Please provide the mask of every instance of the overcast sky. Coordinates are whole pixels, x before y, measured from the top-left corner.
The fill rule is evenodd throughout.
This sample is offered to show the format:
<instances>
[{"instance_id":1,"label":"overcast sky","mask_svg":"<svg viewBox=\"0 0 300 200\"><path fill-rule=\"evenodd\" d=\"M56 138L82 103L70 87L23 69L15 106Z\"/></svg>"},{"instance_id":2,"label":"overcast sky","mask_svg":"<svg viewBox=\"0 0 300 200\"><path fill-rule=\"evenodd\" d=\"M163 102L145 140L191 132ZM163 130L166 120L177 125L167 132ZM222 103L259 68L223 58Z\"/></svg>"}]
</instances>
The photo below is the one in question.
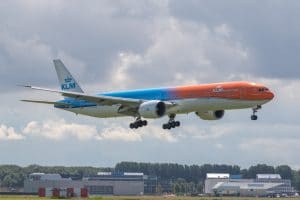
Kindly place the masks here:
<instances>
[{"instance_id":1,"label":"overcast sky","mask_svg":"<svg viewBox=\"0 0 300 200\"><path fill-rule=\"evenodd\" d=\"M272 165L287 164L296 169L300 168L299 152L300 148L300 40L300 1L294 0L253 0L207 1L191 0L187 1L173 0L91 1L20 0L16 1L0 1L0 89L1 93L0 116L0 164L16 164L25 166L30 164L53 165L74 165L113 166L120 161L163 162L175 162L185 164L196 164L213 163L235 164L245 167L259 163L264 163ZM46 105L37 105L20 102L19 99L30 98L49 100L57 100L61 97L17 87L16 84L30 84L57 89L59 87L52 61L56 58L60 58L74 75L84 90L89 93L106 91L214 82L244 80L266 84L276 95L275 99L258 112L259 121L250 121L251 110L226 111L224 118L218 121L202 121L194 114L178 116L183 126L170 130L162 130L161 125L167 121L167 117L156 120L149 120L149 126L134 131L127 127L133 118L101 119L75 115Z\"/></svg>"}]
</instances>

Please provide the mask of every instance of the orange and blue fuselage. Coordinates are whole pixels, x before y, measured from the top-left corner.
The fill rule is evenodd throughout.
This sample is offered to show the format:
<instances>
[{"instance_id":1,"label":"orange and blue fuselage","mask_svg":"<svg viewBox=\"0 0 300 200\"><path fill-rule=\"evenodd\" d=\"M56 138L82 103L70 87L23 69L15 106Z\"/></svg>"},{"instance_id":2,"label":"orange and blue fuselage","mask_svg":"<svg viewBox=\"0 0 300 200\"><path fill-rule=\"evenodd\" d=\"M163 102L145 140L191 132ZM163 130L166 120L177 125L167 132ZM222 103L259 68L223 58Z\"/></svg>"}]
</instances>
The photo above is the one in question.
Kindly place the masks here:
<instances>
[{"instance_id":1,"label":"orange and blue fuselage","mask_svg":"<svg viewBox=\"0 0 300 200\"><path fill-rule=\"evenodd\" d=\"M271 99L275 96L268 88L260 84L251 83L247 82L231 82L227 83L220 83L206 84L186 86L147 89L116 92L112 92L102 93L99 95L127 98L137 99L152 100L160 100L165 101L185 99L198 98L220 98L229 99L252 100L264 100Z\"/></svg>"},{"instance_id":2,"label":"orange and blue fuselage","mask_svg":"<svg viewBox=\"0 0 300 200\"><path fill-rule=\"evenodd\" d=\"M229 82L225 83L220 83L204 84L185 86L159 88L143 89L113 92L99 93L98 95L104 96L125 98L143 100L155 100L176 102L179 106L182 113L191 112L195 109L207 109L205 108L214 109L235 109L251 107L258 104L261 105L273 99L274 95L268 88L263 85L249 82ZM58 108L80 108L97 106L96 103L83 100L78 100L71 98L67 98L59 101L68 105L54 105Z\"/></svg>"}]
</instances>

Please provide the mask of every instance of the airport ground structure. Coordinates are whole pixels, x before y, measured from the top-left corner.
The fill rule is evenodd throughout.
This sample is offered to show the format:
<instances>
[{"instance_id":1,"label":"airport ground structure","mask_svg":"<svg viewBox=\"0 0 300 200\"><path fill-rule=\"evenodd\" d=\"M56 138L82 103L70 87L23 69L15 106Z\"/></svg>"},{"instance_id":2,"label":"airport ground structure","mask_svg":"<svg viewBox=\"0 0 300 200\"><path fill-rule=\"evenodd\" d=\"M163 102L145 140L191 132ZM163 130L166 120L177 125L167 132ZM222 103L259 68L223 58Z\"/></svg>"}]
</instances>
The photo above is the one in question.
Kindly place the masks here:
<instances>
[{"instance_id":1,"label":"airport ground structure","mask_svg":"<svg viewBox=\"0 0 300 200\"><path fill-rule=\"evenodd\" d=\"M28 179L24 183L24 192L29 193L37 193L41 196L69 197L78 196L83 197L89 195L135 195L152 194L156 192L157 178L155 177L144 175L143 173L121 172L114 173L110 172L99 172L97 176L89 177L85 177L79 180L74 180L70 178L63 178L58 174L52 174L36 173L30 174Z\"/></svg>"},{"instance_id":2,"label":"airport ground structure","mask_svg":"<svg viewBox=\"0 0 300 200\"><path fill-rule=\"evenodd\" d=\"M24 192L29 193L36 193L40 196L68 197L79 196L83 197L92 195L99 196L111 195L122 196L126 195L130 196L151 195L157 194L160 186L162 191L171 192L172 188L172 180L166 181L161 181L155 176L149 176L142 173L124 172L99 172L97 176L87 177L80 179L63 178L58 174L52 174L36 173L30 174L28 178L24 183ZM232 175L225 173L207 173L204 183L203 194L209 196L223 196L262 197L291 196L295 196L296 192L291 185L291 180L281 178L280 174L257 174L255 179L243 179L241 175Z\"/></svg>"},{"instance_id":3,"label":"airport ground structure","mask_svg":"<svg viewBox=\"0 0 300 200\"><path fill-rule=\"evenodd\" d=\"M228 195L231 193L226 191L225 186L229 186L228 179L232 180L230 184L237 191L250 186L249 190L255 190L251 184L253 182L257 182L257 174L280 174L281 181L286 180L288 185L292 185L297 191L300 191L300 170L294 170L286 165L282 165L274 167L264 164L259 164L251 166L247 169L241 169L236 165L215 164L193 165L185 165L174 163L149 163L127 162L121 162L112 167L92 167L86 166L82 167L48 166L31 165L26 167L22 167L15 165L0 165L0 196L7 193L20 195L25 192L23 187L30 181L30 174L34 174L38 175L37 172L41 172L45 174L44 179L51 179L47 174L56 174L56 183L62 182L69 183L74 183L72 188L61 187L57 186L57 188L52 187L57 193L58 189L62 194L73 190L78 193L80 187L88 188L90 183L104 184L104 178L111 178L113 184L113 194L111 194L111 187L102 187L103 190L108 190L105 195L117 195L117 180L124 179L125 174L120 172L128 172L132 173L137 172L143 173L143 178L138 178L143 180L144 189L139 189L139 192L131 193L127 195L140 195L142 191L144 195L155 195L172 194L190 196L201 195L205 195L205 187L209 187L205 184L207 177L207 173L227 173L230 178L223 177L224 180L215 179L215 181L209 188L213 188L218 182L224 182L218 185L220 188L223 187L223 193L216 193L216 195ZM51 193L51 187L45 186L45 193ZM234 178L238 182L244 180L245 184L232 183ZM230 195L245 195L245 193L234 192ZM101 187L90 188L90 192L92 193ZM214 191L206 194L209 195L215 195ZM278 182L279 177L271 180ZM75 183L82 183L76 187ZM231 174L237 174L240 176L235 176ZM251 192L253 196L256 193ZM106 174L102 172L110 172ZM272 187L267 190L270 191L273 186ZM37 194L37 190L33 193ZM268 182L271 182L268 177ZM36 184L32 182L29 184ZM261 187L263 185L256 185Z\"/></svg>"},{"instance_id":4,"label":"airport ground structure","mask_svg":"<svg viewBox=\"0 0 300 200\"><path fill-rule=\"evenodd\" d=\"M231 196L254 197L263 197L294 196L297 194L295 190L291 185L291 180L286 179L282 179L279 174L257 174L255 179L244 179L239 175L234 175L218 173L208 173L205 182L204 193L210 196L214 195L215 196Z\"/></svg>"}]
</instances>

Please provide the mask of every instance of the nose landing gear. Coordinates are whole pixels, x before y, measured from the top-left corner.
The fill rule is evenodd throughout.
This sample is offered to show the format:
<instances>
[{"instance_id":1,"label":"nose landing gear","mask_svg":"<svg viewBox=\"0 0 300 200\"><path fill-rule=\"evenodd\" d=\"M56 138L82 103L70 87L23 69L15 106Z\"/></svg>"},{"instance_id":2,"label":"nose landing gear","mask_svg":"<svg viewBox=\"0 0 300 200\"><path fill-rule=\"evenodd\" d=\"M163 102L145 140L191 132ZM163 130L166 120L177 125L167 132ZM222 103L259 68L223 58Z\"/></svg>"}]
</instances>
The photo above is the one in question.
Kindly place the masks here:
<instances>
[{"instance_id":1,"label":"nose landing gear","mask_svg":"<svg viewBox=\"0 0 300 200\"><path fill-rule=\"evenodd\" d=\"M251 110L253 110L253 114L251 116L251 120L257 120L258 118L258 116L256 114L259 109L261 109L261 105L258 105Z\"/></svg>"},{"instance_id":2,"label":"nose landing gear","mask_svg":"<svg viewBox=\"0 0 300 200\"><path fill-rule=\"evenodd\" d=\"M258 118L258 116L254 114L252 115L251 116L251 120L257 120Z\"/></svg>"},{"instance_id":3,"label":"nose landing gear","mask_svg":"<svg viewBox=\"0 0 300 200\"><path fill-rule=\"evenodd\" d=\"M169 129L173 128L178 127L180 126L180 122L179 121L175 121L175 116L176 116L175 114L171 114L170 116L169 114L169 119L168 123L162 125L162 128L165 129Z\"/></svg>"}]
</instances>

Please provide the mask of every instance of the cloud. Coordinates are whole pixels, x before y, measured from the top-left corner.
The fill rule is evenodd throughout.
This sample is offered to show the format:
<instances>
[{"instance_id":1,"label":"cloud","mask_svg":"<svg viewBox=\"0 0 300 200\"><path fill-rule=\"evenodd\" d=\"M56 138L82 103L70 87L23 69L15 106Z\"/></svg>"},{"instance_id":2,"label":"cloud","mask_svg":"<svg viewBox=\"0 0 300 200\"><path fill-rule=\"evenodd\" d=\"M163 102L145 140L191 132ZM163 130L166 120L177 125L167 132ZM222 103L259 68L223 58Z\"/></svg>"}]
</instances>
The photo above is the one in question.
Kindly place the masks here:
<instances>
[{"instance_id":1,"label":"cloud","mask_svg":"<svg viewBox=\"0 0 300 200\"><path fill-rule=\"evenodd\" d=\"M1 60L0 63L0 71L4 78L0 80L1 85L0 88L4 92L10 92L17 89L14 85L19 84L37 83L44 86L49 85L59 86L57 80L53 65L52 60L56 58L60 58L71 67L72 71L76 75L79 73L83 74L86 70L85 63L71 56L62 50L57 51L50 45L44 42L37 34L25 39L19 38L5 30L4 31L0 29L0 51L3 55L0 55ZM34 72L40 72L38 73L32 73ZM49 76L50 73L53 76Z\"/></svg>"},{"instance_id":2,"label":"cloud","mask_svg":"<svg viewBox=\"0 0 300 200\"><path fill-rule=\"evenodd\" d=\"M294 19L299 19L300 15L297 9L300 4L300 2L292 1L285 3L279 2L275 3L271 1L264 1L259 4L254 1L238 1L234 0L226 2L210 1L205 2L201 1L181 1L175 0L169 2L169 10L171 15L182 20L192 21L198 23L206 23L209 27L224 22L235 31L235 37L250 49L251 53L251 60L254 64L247 69L247 73L257 76L288 79L293 78L298 78L297 76L300 72L299 64L300 60L297 54L300 50L300 46L295 44L299 34L299 21Z\"/></svg>"},{"instance_id":3,"label":"cloud","mask_svg":"<svg viewBox=\"0 0 300 200\"><path fill-rule=\"evenodd\" d=\"M73 137L79 140L87 140L94 139L98 137L98 135L96 127L92 126L85 125L72 123L67 123L63 120L56 121L48 120L50 121L46 121L43 123L39 123L35 121L29 122L25 128L24 127L23 133L27 135L42 136L49 139L59 140L64 139L71 137Z\"/></svg>"},{"instance_id":4,"label":"cloud","mask_svg":"<svg viewBox=\"0 0 300 200\"><path fill-rule=\"evenodd\" d=\"M15 131L13 127L8 127L5 125L1 124L0 127L0 141L3 140L19 140L24 139L24 136L16 132Z\"/></svg>"},{"instance_id":5,"label":"cloud","mask_svg":"<svg viewBox=\"0 0 300 200\"><path fill-rule=\"evenodd\" d=\"M299 166L299 164L296 160L297 156L298 155L294 153L300 151L299 142L300 142L300 138L284 138L264 137L261 137L257 138L248 140L245 142L238 145L239 147L242 152L249 152L262 155L259 157L265 157L266 160L274 160L276 164L277 163L279 164L286 163L292 163L294 166L295 164Z\"/></svg>"},{"instance_id":6,"label":"cloud","mask_svg":"<svg viewBox=\"0 0 300 200\"><path fill-rule=\"evenodd\" d=\"M142 136L137 133L116 125L117 126L107 127L109 128L104 128L98 138L98 139L103 140L111 140L116 141L118 140L128 142L135 142L142 141Z\"/></svg>"},{"instance_id":7,"label":"cloud","mask_svg":"<svg viewBox=\"0 0 300 200\"><path fill-rule=\"evenodd\" d=\"M68 123L62 119L57 121L49 120L42 123L35 121L29 122L23 130L22 133L22 137L34 136L35 137L43 137L47 139L56 140L66 140L64 139L74 138L81 141L88 140L101 140L103 141L108 140L113 141L136 142L140 142L149 139L153 139L172 143L177 141L176 137L169 132L165 131L160 128L155 126L146 128L142 130L132 130L116 124L112 124L106 127L99 131L97 130L96 126L72 123Z\"/></svg>"},{"instance_id":8,"label":"cloud","mask_svg":"<svg viewBox=\"0 0 300 200\"><path fill-rule=\"evenodd\" d=\"M153 77L158 82L165 85L182 84L188 84L216 80L227 80L234 69L239 69L239 73L245 72L249 63L248 56L249 52L242 44L233 37L231 28L226 24L221 24L214 27L210 28L205 24L184 21L171 17L166 17L159 20L155 21L152 36L152 44L146 49L144 53L135 53L130 51L120 52L111 72L112 80L115 85L122 82L122 87L127 88L139 84L147 86L153 85ZM141 74L147 74L150 76L141 76ZM223 68L229 69L224 72ZM168 74L174 74L171 76Z\"/></svg>"},{"instance_id":9,"label":"cloud","mask_svg":"<svg viewBox=\"0 0 300 200\"><path fill-rule=\"evenodd\" d=\"M146 126L144 130L141 130L141 134L147 138L152 138L163 141L167 142L172 143L178 142L178 137L172 133L173 132L167 130L163 130L160 126L151 125L147 127Z\"/></svg>"},{"instance_id":10,"label":"cloud","mask_svg":"<svg viewBox=\"0 0 300 200\"><path fill-rule=\"evenodd\" d=\"M210 124L210 126L200 129L199 130L198 126L192 125L190 125L185 128L186 130L185 134L186 134L192 137L200 140L218 140L222 138L223 137L225 137L235 133L235 132L237 128L234 124L227 125L229 124L220 123L220 121L216 122L213 122L205 121ZM217 146L220 147L220 146L221 145ZM219 122L220 124L217 123Z\"/></svg>"}]
</instances>

